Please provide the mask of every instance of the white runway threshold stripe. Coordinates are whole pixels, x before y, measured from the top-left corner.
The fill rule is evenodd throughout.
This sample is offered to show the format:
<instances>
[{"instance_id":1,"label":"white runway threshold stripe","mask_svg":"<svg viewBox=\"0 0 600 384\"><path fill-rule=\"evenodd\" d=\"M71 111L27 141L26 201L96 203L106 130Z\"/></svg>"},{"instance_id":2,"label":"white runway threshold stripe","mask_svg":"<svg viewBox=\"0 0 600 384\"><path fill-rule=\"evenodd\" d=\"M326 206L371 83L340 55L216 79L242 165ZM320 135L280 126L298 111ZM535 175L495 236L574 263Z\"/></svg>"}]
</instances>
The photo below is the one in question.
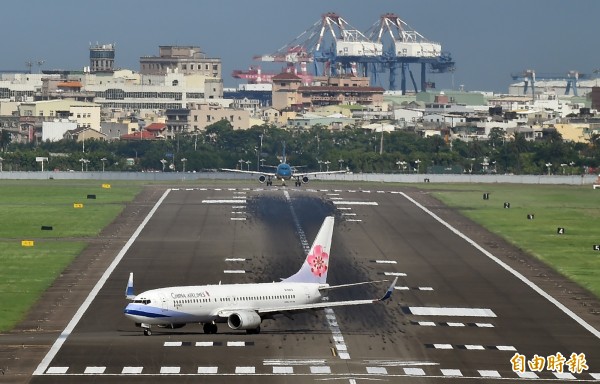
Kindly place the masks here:
<instances>
[{"instance_id":1,"label":"white runway threshold stripe","mask_svg":"<svg viewBox=\"0 0 600 384\"><path fill-rule=\"evenodd\" d=\"M77 311L74 316L59 336L33 373L33 375L43 375L49 365L91 304L117 266L159 207L169 194L172 189L167 189L148 214L106 270ZM122 278L126 281L126 275Z\"/></svg>"},{"instance_id":2,"label":"white runway threshold stripe","mask_svg":"<svg viewBox=\"0 0 600 384\"><path fill-rule=\"evenodd\" d=\"M401 307L406 314L410 314L418 316L447 316L470 317L497 317L495 313L491 310L486 308L462 308L440 307Z\"/></svg>"},{"instance_id":3,"label":"white runway threshold stripe","mask_svg":"<svg viewBox=\"0 0 600 384\"><path fill-rule=\"evenodd\" d=\"M553 304L559 309L574 320L584 328L594 335L596 338L600 339L600 331L595 328L557 300L523 275L498 258L461 232L443 220L428 209L413 199L405 193L400 194L410 201L458 236L462 238L485 255L514 276L526 284L537 293Z\"/></svg>"},{"instance_id":4,"label":"white runway threshold stripe","mask_svg":"<svg viewBox=\"0 0 600 384\"><path fill-rule=\"evenodd\" d=\"M216 199L212 200L202 200L203 205L204 204L246 204L246 200L244 199Z\"/></svg>"},{"instance_id":5,"label":"white runway threshold stripe","mask_svg":"<svg viewBox=\"0 0 600 384\"><path fill-rule=\"evenodd\" d=\"M377 202L371 201L331 201L336 205L364 205L377 206L378 204Z\"/></svg>"}]
</instances>

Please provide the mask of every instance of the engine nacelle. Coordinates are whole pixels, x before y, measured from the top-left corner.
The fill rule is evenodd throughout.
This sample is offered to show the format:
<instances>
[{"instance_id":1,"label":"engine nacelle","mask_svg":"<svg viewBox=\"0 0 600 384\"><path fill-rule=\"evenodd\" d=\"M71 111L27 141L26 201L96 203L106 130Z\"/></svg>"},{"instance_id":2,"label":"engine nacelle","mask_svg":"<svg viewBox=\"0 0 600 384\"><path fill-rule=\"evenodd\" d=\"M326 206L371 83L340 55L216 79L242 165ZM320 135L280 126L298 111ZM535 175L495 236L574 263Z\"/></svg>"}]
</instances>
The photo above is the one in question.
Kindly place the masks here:
<instances>
[{"instance_id":1,"label":"engine nacelle","mask_svg":"<svg viewBox=\"0 0 600 384\"><path fill-rule=\"evenodd\" d=\"M239 311L229 315L227 323L230 328L236 330L243 330L254 329L260 326L262 318L254 311Z\"/></svg>"},{"instance_id":2,"label":"engine nacelle","mask_svg":"<svg viewBox=\"0 0 600 384\"><path fill-rule=\"evenodd\" d=\"M266 180L266 176L264 175L260 175L262 176L259 176L258 180L260 183L264 183Z\"/></svg>"},{"instance_id":3,"label":"engine nacelle","mask_svg":"<svg viewBox=\"0 0 600 384\"><path fill-rule=\"evenodd\" d=\"M309 178L307 176L303 176L302 178L302 182L306 184L307 183L309 182Z\"/></svg>"}]
</instances>

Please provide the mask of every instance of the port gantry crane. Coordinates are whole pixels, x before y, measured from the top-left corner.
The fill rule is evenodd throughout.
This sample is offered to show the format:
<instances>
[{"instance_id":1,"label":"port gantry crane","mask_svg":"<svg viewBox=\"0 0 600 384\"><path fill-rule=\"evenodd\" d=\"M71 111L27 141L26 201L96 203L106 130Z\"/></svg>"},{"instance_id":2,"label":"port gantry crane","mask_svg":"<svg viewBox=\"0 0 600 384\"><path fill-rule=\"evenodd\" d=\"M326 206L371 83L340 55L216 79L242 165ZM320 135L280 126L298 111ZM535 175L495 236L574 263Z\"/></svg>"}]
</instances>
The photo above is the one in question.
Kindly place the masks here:
<instances>
[{"instance_id":1,"label":"port gantry crane","mask_svg":"<svg viewBox=\"0 0 600 384\"><path fill-rule=\"evenodd\" d=\"M396 15L390 13L382 15L369 37L350 25L346 20L336 13L326 13L308 29L301 33L291 42L283 46L273 54L257 56L253 59L265 62L287 62L289 69L299 63L301 67L300 73L305 73L307 63L313 63L315 75L319 76L324 75L334 76L344 74L350 74L358 76L370 76L374 84L379 83L378 73L389 72L389 89L396 90L397 69L401 68L401 91L406 94L406 71L409 71L416 92L417 86L409 66L412 62L421 64L421 91L427 91L426 66L430 65L430 72L437 73L452 71L455 65L449 53L442 52L440 44L430 42L417 32L413 30ZM384 39L389 34L391 43L384 51Z\"/></svg>"},{"instance_id":2,"label":"port gantry crane","mask_svg":"<svg viewBox=\"0 0 600 384\"><path fill-rule=\"evenodd\" d=\"M529 85L531 85L531 94L534 99L535 97L535 84L536 80L557 80L566 81L565 95L569 95L571 88L574 96L578 96L577 84L579 79L589 79L590 76L573 70L568 72L567 74L545 73L537 74L532 68L519 73L512 73L511 76L514 81L523 81L524 85L523 94L527 96Z\"/></svg>"},{"instance_id":3,"label":"port gantry crane","mask_svg":"<svg viewBox=\"0 0 600 384\"><path fill-rule=\"evenodd\" d=\"M340 16L334 13L326 13L308 29L301 33L291 42L285 45L272 54L256 56L253 59L265 62L287 62L289 67L300 63L301 69L300 73L304 72L307 63L313 63L316 76L327 75L337 75L351 72L356 75L366 76L367 70L363 64L370 62L365 57L381 56L381 45L373 43L358 30L352 27Z\"/></svg>"},{"instance_id":4,"label":"port gantry crane","mask_svg":"<svg viewBox=\"0 0 600 384\"><path fill-rule=\"evenodd\" d=\"M402 93L406 94L406 72L408 71L416 93L419 91L409 64L421 64L420 91L425 92L428 87L426 75L428 64L430 73L441 73L453 71L455 64L451 57L450 53L442 51L441 44L429 41L422 35L393 13L388 13L381 16L379 20L369 30L368 34L370 39L385 46L380 62L377 66L377 72L389 72L389 89L393 90L397 89L396 85L397 71L400 67L401 87Z\"/></svg>"}]
</instances>

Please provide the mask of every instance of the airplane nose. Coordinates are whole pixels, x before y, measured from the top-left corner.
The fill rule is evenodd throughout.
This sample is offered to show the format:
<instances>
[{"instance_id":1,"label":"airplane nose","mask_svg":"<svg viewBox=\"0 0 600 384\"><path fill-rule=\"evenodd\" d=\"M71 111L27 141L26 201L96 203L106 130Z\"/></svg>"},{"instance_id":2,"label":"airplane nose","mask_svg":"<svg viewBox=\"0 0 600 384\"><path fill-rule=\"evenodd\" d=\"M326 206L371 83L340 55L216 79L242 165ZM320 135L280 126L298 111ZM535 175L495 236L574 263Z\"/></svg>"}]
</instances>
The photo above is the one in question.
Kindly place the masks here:
<instances>
[{"instance_id":1,"label":"airplane nose","mask_svg":"<svg viewBox=\"0 0 600 384\"><path fill-rule=\"evenodd\" d=\"M135 319L137 317L134 315L135 311L134 308L132 304L128 304L124 309L124 313L126 317L131 319Z\"/></svg>"}]
</instances>

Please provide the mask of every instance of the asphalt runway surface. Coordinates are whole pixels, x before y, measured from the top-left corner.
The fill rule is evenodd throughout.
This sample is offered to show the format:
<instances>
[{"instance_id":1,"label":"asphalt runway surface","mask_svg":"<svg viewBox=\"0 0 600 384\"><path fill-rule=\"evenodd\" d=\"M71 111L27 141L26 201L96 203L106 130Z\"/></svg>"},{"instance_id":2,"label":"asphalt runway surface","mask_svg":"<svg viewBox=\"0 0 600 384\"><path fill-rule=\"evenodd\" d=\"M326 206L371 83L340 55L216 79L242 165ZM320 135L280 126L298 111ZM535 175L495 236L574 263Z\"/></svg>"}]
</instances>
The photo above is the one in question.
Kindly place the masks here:
<instances>
[{"instance_id":1,"label":"asphalt runway surface","mask_svg":"<svg viewBox=\"0 0 600 384\"><path fill-rule=\"evenodd\" d=\"M561 290L551 272L538 273L539 265L511 256L512 248L463 220L450 229L441 222L448 212L436 202L413 191L390 190L291 188L211 188L156 190L149 200L160 202L140 210L136 222L150 218L118 262L71 331L49 334L35 354L35 373L26 383L104 383L191 382L298 383L332 381L351 384L372 381L420 383L520 382L524 378L539 382L600 381L600 340L597 334L599 320L593 311L579 310L574 319L528 284L529 280L571 308L576 308L578 292ZM248 335L219 323L219 334L205 335L200 324L173 330L154 328L152 336L146 336L123 316L124 292L129 272L135 272L135 292L166 286L277 281L296 272L304 260L306 244L311 244L325 216L336 215L328 281L332 285L400 277L390 301L368 306L347 307L264 321L260 335ZM545 369L514 372L511 357L521 355L529 362L536 355L546 357L560 353L568 360L572 353L584 354L587 368L571 374L566 364L562 373ZM386 282L331 291L330 300L374 298L384 294ZM459 227L474 235L465 239L453 229ZM523 281L509 271L512 267L521 270ZM133 233L138 225L124 228L124 233ZM440 220L423 210L438 211ZM19 336L10 334L15 346ZM506 268L493 260L497 256ZM154 206L153 216L146 216Z\"/></svg>"}]
</instances>

